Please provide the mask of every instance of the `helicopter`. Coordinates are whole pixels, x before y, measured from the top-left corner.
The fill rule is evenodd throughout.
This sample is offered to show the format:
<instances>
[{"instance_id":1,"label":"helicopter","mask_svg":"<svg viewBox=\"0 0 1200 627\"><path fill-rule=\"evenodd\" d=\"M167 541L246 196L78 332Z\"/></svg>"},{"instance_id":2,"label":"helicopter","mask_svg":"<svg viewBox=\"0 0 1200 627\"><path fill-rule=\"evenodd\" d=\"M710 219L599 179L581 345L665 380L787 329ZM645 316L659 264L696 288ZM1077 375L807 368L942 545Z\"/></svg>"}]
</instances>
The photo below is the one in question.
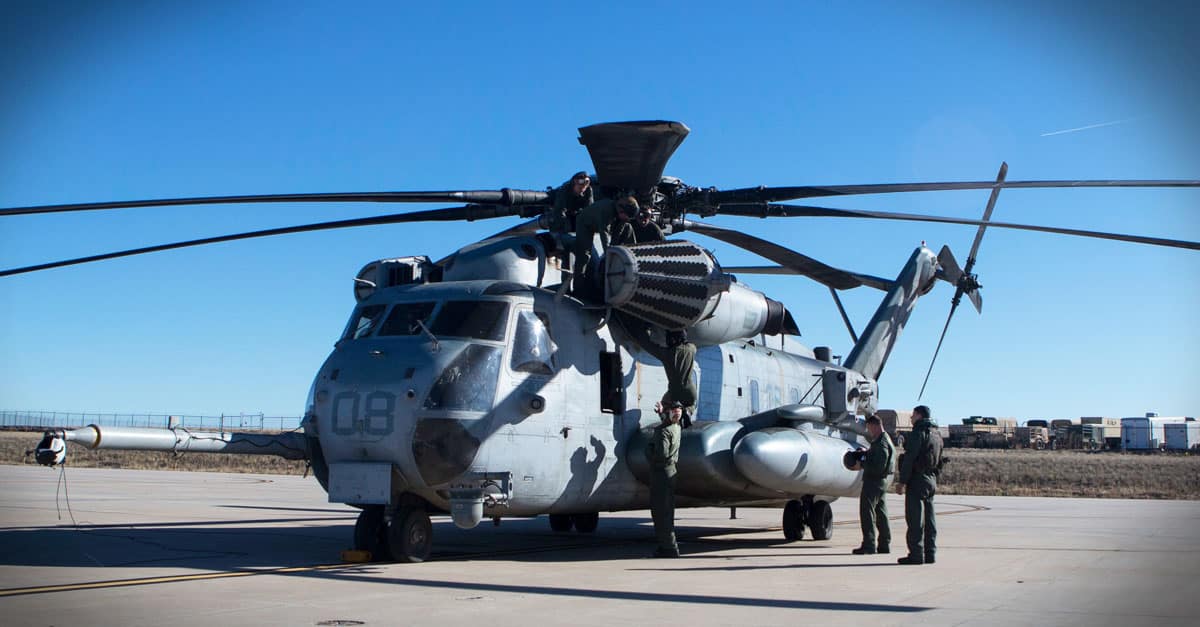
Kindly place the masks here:
<instances>
[{"instance_id":1,"label":"helicopter","mask_svg":"<svg viewBox=\"0 0 1200 627\"><path fill-rule=\"evenodd\" d=\"M594 166L593 185L600 199L634 196L669 237L656 241L594 247L584 286L571 284L573 233L547 229L558 189L255 195L124 201L0 209L0 216L177 205L290 202L457 202L462 206L276 228L138 248L0 271L0 277L186 247L293 233L399 223L519 218L521 222L438 260L415 254L370 261L353 277L354 310L334 347L313 378L300 430L279 434L89 427L47 431L36 451L39 463L64 464L69 441L92 448L264 454L307 460L330 501L358 507L353 546L379 559L418 563L429 558L434 544L431 514L446 514L462 529L490 520L547 515L553 531L594 532L602 512L646 509L650 499L647 429L659 421L654 405L671 383L660 358L664 334L683 331L698 348L692 375L698 391L693 425L683 431L676 489L677 506L780 507L785 538L828 540L833 529L831 502L860 493L862 475L843 461L866 441L863 418L878 409L880 375L918 300L942 281L954 287L950 310L929 373L963 296L982 311L981 285L973 269L986 228L1018 229L1199 250L1198 242L990 220L1001 189L1067 187L1199 187L1197 180L1007 181L1007 164L990 181L741 188L696 187L664 174L667 162L691 131L679 121L597 123L578 130ZM892 279L835 268L780 244L706 221L727 215L765 217L835 217L951 223L978 227L962 265L946 245L936 252L921 243ZM763 339L800 335L794 316L782 303L738 281L737 274L800 275L827 287L855 344L843 362L824 347L808 347L793 339L773 349ZM980 220L784 204L803 198L986 188L992 193ZM777 265L723 267L713 253L686 237L691 232L751 251ZM838 292L863 287L885 294L860 334L847 316Z\"/></svg>"}]
</instances>

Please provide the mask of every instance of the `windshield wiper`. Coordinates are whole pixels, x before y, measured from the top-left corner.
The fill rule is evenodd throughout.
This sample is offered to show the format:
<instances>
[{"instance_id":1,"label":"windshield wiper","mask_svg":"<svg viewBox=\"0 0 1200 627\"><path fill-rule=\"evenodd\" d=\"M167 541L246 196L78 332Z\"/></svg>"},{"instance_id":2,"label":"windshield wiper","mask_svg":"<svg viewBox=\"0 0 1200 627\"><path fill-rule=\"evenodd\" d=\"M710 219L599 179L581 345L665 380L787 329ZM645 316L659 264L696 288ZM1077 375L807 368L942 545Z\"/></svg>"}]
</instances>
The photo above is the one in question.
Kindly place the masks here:
<instances>
[{"instance_id":1,"label":"windshield wiper","mask_svg":"<svg viewBox=\"0 0 1200 627\"><path fill-rule=\"evenodd\" d=\"M440 349L440 343L436 337L420 319L416 319L415 322L424 334L424 335L428 337L432 343L434 352L438 352Z\"/></svg>"}]
</instances>

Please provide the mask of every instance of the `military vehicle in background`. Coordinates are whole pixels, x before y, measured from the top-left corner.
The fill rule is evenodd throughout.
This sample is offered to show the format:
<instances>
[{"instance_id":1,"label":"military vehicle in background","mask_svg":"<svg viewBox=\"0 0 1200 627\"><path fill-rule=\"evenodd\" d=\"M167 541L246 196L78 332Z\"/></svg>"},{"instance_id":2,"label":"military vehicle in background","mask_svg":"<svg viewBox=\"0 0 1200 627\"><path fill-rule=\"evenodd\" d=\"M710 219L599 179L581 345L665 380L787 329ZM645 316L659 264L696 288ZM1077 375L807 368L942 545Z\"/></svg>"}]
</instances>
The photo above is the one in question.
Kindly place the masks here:
<instances>
[{"instance_id":1,"label":"military vehicle in background","mask_svg":"<svg viewBox=\"0 0 1200 627\"><path fill-rule=\"evenodd\" d=\"M1104 450L1116 450L1121 448L1121 422L1119 418L1099 417L1081 417L1080 438L1082 448L1095 451Z\"/></svg>"},{"instance_id":2,"label":"military vehicle in background","mask_svg":"<svg viewBox=\"0 0 1200 627\"><path fill-rule=\"evenodd\" d=\"M1037 450L1044 450L1050 447L1050 438L1049 429L1045 426L1031 426L1027 424L1028 425L1016 427L1014 432L1013 445L1016 448L1025 448Z\"/></svg>"},{"instance_id":3,"label":"military vehicle in background","mask_svg":"<svg viewBox=\"0 0 1200 627\"><path fill-rule=\"evenodd\" d=\"M1079 449L1083 447L1082 434L1082 425L1079 419L1053 419L1050 423L1050 427L1053 438L1054 449Z\"/></svg>"},{"instance_id":4,"label":"military vehicle in background","mask_svg":"<svg viewBox=\"0 0 1200 627\"><path fill-rule=\"evenodd\" d=\"M949 437L945 445L952 447L965 448L1012 448L1017 424L1016 419L978 416L971 416L962 420L963 425L949 425Z\"/></svg>"}]
</instances>

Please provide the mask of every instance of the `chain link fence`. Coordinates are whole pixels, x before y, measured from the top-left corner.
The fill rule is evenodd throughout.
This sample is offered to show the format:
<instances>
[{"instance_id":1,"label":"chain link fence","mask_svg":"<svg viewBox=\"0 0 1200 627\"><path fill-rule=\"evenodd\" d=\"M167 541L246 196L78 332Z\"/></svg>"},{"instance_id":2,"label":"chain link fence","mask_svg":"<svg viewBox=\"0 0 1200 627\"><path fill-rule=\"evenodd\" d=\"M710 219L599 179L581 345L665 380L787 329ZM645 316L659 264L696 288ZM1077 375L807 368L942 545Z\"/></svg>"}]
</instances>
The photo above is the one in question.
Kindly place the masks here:
<instances>
[{"instance_id":1,"label":"chain link fence","mask_svg":"<svg viewBox=\"0 0 1200 627\"><path fill-rule=\"evenodd\" d=\"M179 415L36 411L0 411L0 428L44 429L53 428L73 428L96 424L101 426L122 427L159 428L179 427L218 431L232 430L243 431L286 431L298 428L301 418L288 416L266 416L262 414L242 414L211 416Z\"/></svg>"}]
</instances>

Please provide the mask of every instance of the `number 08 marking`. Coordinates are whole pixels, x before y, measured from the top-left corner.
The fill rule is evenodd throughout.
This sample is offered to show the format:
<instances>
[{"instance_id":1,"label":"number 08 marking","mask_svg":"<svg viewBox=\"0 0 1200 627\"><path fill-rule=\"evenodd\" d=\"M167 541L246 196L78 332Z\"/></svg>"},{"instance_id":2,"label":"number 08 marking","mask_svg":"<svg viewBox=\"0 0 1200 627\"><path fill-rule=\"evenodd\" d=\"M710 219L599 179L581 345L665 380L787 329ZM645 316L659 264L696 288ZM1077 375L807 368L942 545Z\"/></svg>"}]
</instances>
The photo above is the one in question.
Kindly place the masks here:
<instances>
[{"instance_id":1,"label":"number 08 marking","mask_svg":"<svg viewBox=\"0 0 1200 627\"><path fill-rule=\"evenodd\" d=\"M356 392L344 391L335 395L332 404L332 424L334 433L341 435L353 435L361 431L367 434L378 436L388 435L394 431L396 398L394 394L383 391L370 392L363 398ZM362 423L360 427L360 408L365 404L365 410L361 415Z\"/></svg>"}]
</instances>

